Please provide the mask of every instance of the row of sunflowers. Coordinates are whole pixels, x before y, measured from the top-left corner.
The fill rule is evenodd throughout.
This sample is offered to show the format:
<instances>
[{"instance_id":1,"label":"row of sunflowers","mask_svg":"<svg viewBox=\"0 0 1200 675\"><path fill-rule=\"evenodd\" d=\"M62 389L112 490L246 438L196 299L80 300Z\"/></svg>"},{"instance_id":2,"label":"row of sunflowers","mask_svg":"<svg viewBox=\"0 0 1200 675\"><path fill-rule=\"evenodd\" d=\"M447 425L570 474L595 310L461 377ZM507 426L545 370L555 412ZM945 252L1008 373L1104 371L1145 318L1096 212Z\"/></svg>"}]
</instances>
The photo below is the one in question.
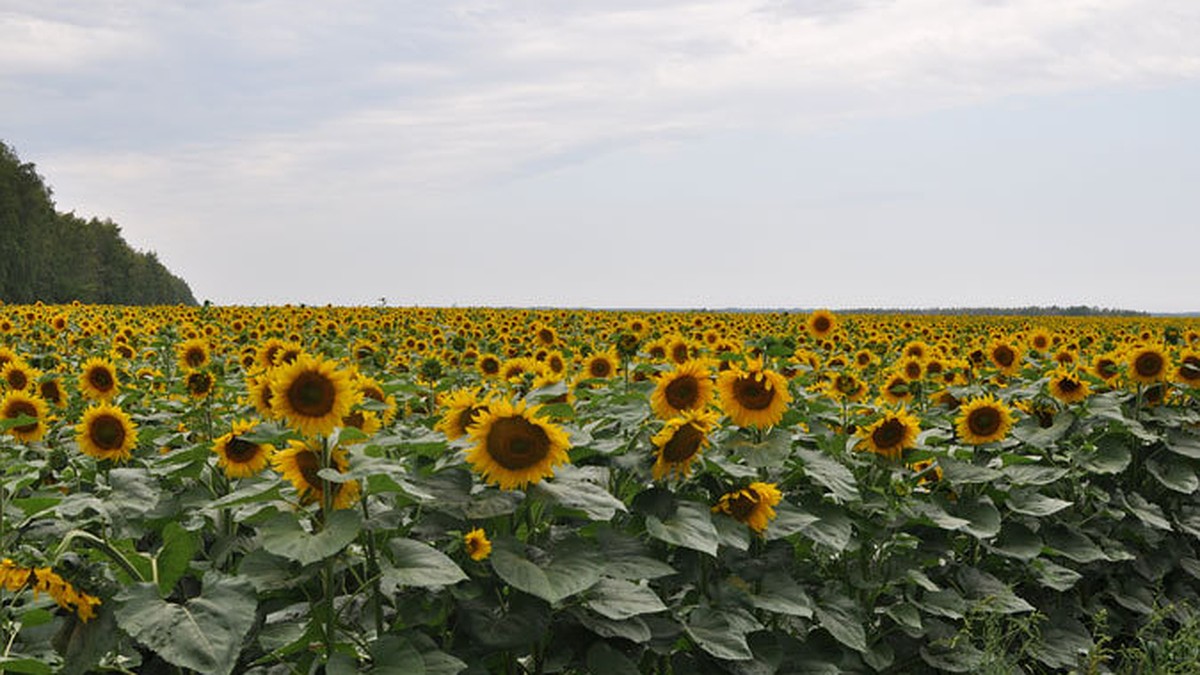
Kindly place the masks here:
<instances>
[{"instance_id":1,"label":"row of sunflowers","mask_svg":"<svg viewBox=\"0 0 1200 675\"><path fill-rule=\"evenodd\" d=\"M16 672L150 671L171 666L203 672L849 672L1107 669L1134 662L1149 632L1195 625L1200 473L1200 322L1180 319L1096 319L749 313L271 307L141 307L0 306L0 424L4 469L0 500L0 669Z\"/></svg>"}]
</instances>

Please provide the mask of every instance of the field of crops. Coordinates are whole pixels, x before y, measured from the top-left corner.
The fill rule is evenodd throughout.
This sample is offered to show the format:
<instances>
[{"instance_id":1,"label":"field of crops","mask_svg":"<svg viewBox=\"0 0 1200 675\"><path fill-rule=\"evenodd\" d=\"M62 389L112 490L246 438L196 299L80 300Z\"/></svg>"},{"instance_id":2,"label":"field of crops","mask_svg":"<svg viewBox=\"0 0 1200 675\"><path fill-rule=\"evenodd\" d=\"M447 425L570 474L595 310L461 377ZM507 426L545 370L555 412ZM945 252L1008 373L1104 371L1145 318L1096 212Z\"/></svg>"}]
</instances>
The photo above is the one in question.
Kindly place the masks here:
<instances>
[{"instance_id":1,"label":"field of crops","mask_svg":"<svg viewBox=\"0 0 1200 675\"><path fill-rule=\"evenodd\" d=\"M1200 322L1178 319L932 317L811 314L620 313L481 309L0 306L0 558L0 672L399 673L734 673L1167 671L1200 660L1200 473Z\"/></svg>"}]
</instances>

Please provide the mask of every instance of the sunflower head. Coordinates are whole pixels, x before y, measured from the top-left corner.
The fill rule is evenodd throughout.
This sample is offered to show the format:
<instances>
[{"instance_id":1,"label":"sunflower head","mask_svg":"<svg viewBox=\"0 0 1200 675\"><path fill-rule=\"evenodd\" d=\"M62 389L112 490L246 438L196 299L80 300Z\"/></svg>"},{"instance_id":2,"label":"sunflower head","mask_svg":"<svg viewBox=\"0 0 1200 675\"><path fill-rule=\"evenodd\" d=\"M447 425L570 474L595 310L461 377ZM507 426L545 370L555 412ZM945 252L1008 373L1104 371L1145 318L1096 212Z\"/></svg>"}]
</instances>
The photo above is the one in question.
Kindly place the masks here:
<instances>
[{"instance_id":1,"label":"sunflower head","mask_svg":"<svg viewBox=\"0 0 1200 675\"><path fill-rule=\"evenodd\" d=\"M205 339L197 337L185 341L179 344L177 348L178 363L183 370L196 370L202 368L210 362L210 347Z\"/></svg>"},{"instance_id":2,"label":"sunflower head","mask_svg":"<svg viewBox=\"0 0 1200 675\"><path fill-rule=\"evenodd\" d=\"M209 372L201 370L195 370L187 373L185 377L185 386L190 396L197 399L202 399L210 395L214 388L215 382L213 377Z\"/></svg>"},{"instance_id":3,"label":"sunflower head","mask_svg":"<svg viewBox=\"0 0 1200 675\"><path fill-rule=\"evenodd\" d=\"M1189 350L1182 355L1179 359L1179 364L1176 369L1175 379L1178 383L1194 386L1200 386L1200 354Z\"/></svg>"},{"instance_id":4,"label":"sunflower head","mask_svg":"<svg viewBox=\"0 0 1200 675\"><path fill-rule=\"evenodd\" d=\"M491 404L468 430L469 437L476 444L467 451L467 462L490 484L496 484L503 490L523 488L553 475L555 467L569 462L568 450L570 445L567 435L559 426L536 417L537 407L527 408L524 400L514 405L501 399Z\"/></svg>"},{"instance_id":5,"label":"sunflower head","mask_svg":"<svg viewBox=\"0 0 1200 675\"><path fill-rule=\"evenodd\" d=\"M352 386L348 372L338 368L335 362L302 354L290 364L276 368L270 374L271 398L272 408L277 416L287 421L288 425L308 436L327 435L340 425L360 396L359 392Z\"/></svg>"},{"instance_id":6,"label":"sunflower head","mask_svg":"<svg viewBox=\"0 0 1200 675\"><path fill-rule=\"evenodd\" d=\"M770 523L777 515L774 508L782 500L782 494L774 483L754 482L747 487L724 494L712 508L713 513L724 513L745 524L751 529L760 534L764 533Z\"/></svg>"},{"instance_id":7,"label":"sunflower head","mask_svg":"<svg viewBox=\"0 0 1200 675\"><path fill-rule=\"evenodd\" d=\"M31 388L34 383L40 377L41 373L32 368L21 360L17 359L5 364L0 371L0 379L10 391L25 391Z\"/></svg>"},{"instance_id":8,"label":"sunflower head","mask_svg":"<svg viewBox=\"0 0 1200 675\"><path fill-rule=\"evenodd\" d=\"M343 474L349 469L345 448L336 447L329 452L330 466L323 466L323 448L319 441L309 439L303 441L290 439L287 447L275 453L271 461L274 469L293 485L299 495L302 505L323 502L325 486L329 486L333 494L332 503L334 509L344 509L352 507L361 497L358 481L334 482L324 480L318 473L324 468L332 468Z\"/></svg>"},{"instance_id":9,"label":"sunflower head","mask_svg":"<svg viewBox=\"0 0 1200 675\"><path fill-rule=\"evenodd\" d=\"M41 398L51 405L57 408L64 408L68 403L68 398L66 393L61 384L60 380L56 378L49 378L43 380L38 384L37 389Z\"/></svg>"},{"instance_id":10,"label":"sunflower head","mask_svg":"<svg viewBox=\"0 0 1200 675\"><path fill-rule=\"evenodd\" d=\"M1159 347L1152 345L1144 345L1133 349L1128 353L1127 362L1128 368L1127 372L1130 379L1137 383L1144 384L1153 384L1164 380L1170 370L1170 362L1165 352Z\"/></svg>"},{"instance_id":11,"label":"sunflower head","mask_svg":"<svg viewBox=\"0 0 1200 675\"><path fill-rule=\"evenodd\" d=\"M672 474L682 478L690 475L691 465L699 456L702 449L709 445L708 435L716 426L720 418L718 413L701 409L684 411L680 416L668 420L662 429L651 440L657 450L656 460L651 470L656 481Z\"/></svg>"},{"instance_id":12,"label":"sunflower head","mask_svg":"<svg viewBox=\"0 0 1200 675\"><path fill-rule=\"evenodd\" d=\"M488 408L488 401L479 397L479 388L474 389L456 391L442 398L441 403L444 410L441 418L435 426L435 429L442 431L450 441L466 436L470 428Z\"/></svg>"},{"instance_id":13,"label":"sunflower head","mask_svg":"<svg viewBox=\"0 0 1200 675\"><path fill-rule=\"evenodd\" d=\"M781 374L763 368L761 360L750 360L745 369L735 366L719 375L717 383L721 408L738 426L763 428L773 426L781 420L792 398L788 388L788 381Z\"/></svg>"},{"instance_id":14,"label":"sunflower head","mask_svg":"<svg viewBox=\"0 0 1200 675\"><path fill-rule=\"evenodd\" d=\"M231 478L249 477L258 474L267 467L275 450L274 445L254 442L243 437L251 432L258 422L247 420L239 420L234 422L232 430L216 439L213 443L212 451L218 455L218 466L224 470L226 475Z\"/></svg>"},{"instance_id":15,"label":"sunflower head","mask_svg":"<svg viewBox=\"0 0 1200 675\"><path fill-rule=\"evenodd\" d=\"M609 379L617 374L620 362L616 354L606 351L592 354L584 362L580 374L581 379Z\"/></svg>"},{"instance_id":16,"label":"sunflower head","mask_svg":"<svg viewBox=\"0 0 1200 675\"><path fill-rule=\"evenodd\" d=\"M31 442L39 440L45 435L47 428L45 421L49 410L46 402L37 396L20 390L14 390L6 393L0 401L0 418L10 420L26 417L30 418L34 421L8 428L8 433L18 440L24 442Z\"/></svg>"},{"instance_id":17,"label":"sunflower head","mask_svg":"<svg viewBox=\"0 0 1200 675\"><path fill-rule=\"evenodd\" d=\"M1060 367L1051 374L1048 385L1050 393L1054 398L1066 404L1077 403L1087 398L1091 392L1089 383L1074 370L1064 367Z\"/></svg>"},{"instance_id":18,"label":"sunflower head","mask_svg":"<svg viewBox=\"0 0 1200 675\"><path fill-rule=\"evenodd\" d=\"M115 396L119 388L116 367L108 360L95 357L87 360L84 364L79 379L80 389L86 398L102 401L109 401Z\"/></svg>"},{"instance_id":19,"label":"sunflower head","mask_svg":"<svg viewBox=\"0 0 1200 675\"><path fill-rule=\"evenodd\" d=\"M837 320L834 314L826 310L817 310L808 317L807 324L807 328L810 334L815 338L822 339L833 333L837 326Z\"/></svg>"},{"instance_id":20,"label":"sunflower head","mask_svg":"<svg viewBox=\"0 0 1200 675\"><path fill-rule=\"evenodd\" d=\"M707 407L712 400L714 388L709 369L702 361L694 360L678 365L672 370L660 376L650 398L650 404L655 414L662 419L669 419L690 410L701 410Z\"/></svg>"},{"instance_id":21,"label":"sunflower head","mask_svg":"<svg viewBox=\"0 0 1200 675\"><path fill-rule=\"evenodd\" d=\"M1006 404L990 395L974 398L961 405L955 424L960 440L971 445L976 445L1003 440L1007 436L1015 421L1012 411Z\"/></svg>"},{"instance_id":22,"label":"sunflower head","mask_svg":"<svg viewBox=\"0 0 1200 675\"><path fill-rule=\"evenodd\" d=\"M987 354L995 368L1000 372L1006 375L1014 375L1020 370L1022 354L1016 345L1004 340L996 340L990 347Z\"/></svg>"},{"instance_id":23,"label":"sunflower head","mask_svg":"<svg viewBox=\"0 0 1200 675\"><path fill-rule=\"evenodd\" d=\"M483 529L479 528L475 528L464 535L464 546L467 553L470 558L475 561L480 561L484 560L490 556L492 549L492 543L487 537Z\"/></svg>"},{"instance_id":24,"label":"sunflower head","mask_svg":"<svg viewBox=\"0 0 1200 675\"><path fill-rule=\"evenodd\" d=\"M920 430L920 421L903 407L896 411L888 411L871 425L859 428L857 433L860 437L857 448L867 451L895 461L900 460L904 450L915 447Z\"/></svg>"},{"instance_id":25,"label":"sunflower head","mask_svg":"<svg viewBox=\"0 0 1200 675\"><path fill-rule=\"evenodd\" d=\"M107 403L100 403L89 408L76 428L78 444L82 452L97 459L115 461L125 461L131 459L131 450L136 446L137 440L136 427L127 413L120 409Z\"/></svg>"}]
</instances>

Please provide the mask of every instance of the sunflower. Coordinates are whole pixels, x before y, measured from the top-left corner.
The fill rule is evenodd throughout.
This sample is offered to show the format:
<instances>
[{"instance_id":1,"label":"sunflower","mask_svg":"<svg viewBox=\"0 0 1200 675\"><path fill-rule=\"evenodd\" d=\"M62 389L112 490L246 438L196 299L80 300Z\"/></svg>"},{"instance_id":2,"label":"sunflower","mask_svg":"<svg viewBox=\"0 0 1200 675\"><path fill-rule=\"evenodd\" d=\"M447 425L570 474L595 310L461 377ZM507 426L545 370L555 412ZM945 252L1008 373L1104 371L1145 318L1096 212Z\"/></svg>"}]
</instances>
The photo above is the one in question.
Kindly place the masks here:
<instances>
[{"instance_id":1,"label":"sunflower","mask_svg":"<svg viewBox=\"0 0 1200 675\"><path fill-rule=\"evenodd\" d=\"M995 367L1002 373L1009 375L1013 375L1017 373L1020 367L1021 361L1021 353L1017 347L1003 340L997 340L990 347L988 351L988 356Z\"/></svg>"},{"instance_id":2,"label":"sunflower","mask_svg":"<svg viewBox=\"0 0 1200 675\"><path fill-rule=\"evenodd\" d=\"M486 353L480 355L476 362L476 367L480 374L485 378L495 378L499 376L502 364L499 358L495 354Z\"/></svg>"},{"instance_id":3,"label":"sunflower","mask_svg":"<svg viewBox=\"0 0 1200 675\"><path fill-rule=\"evenodd\" d=\"M860 437L858 448L896 461L900 459L904 450L915 447L920 430L920 420L903 408L893 412L887 412L879 419L869 426L861 428L857 432Z\"/></svg>"},{"instance_id":4,"label":"sunflower","mask_svg":"<svg viewBox=\"0 0 1200 675\"><path fill-rule=\"evenodd\" d=\"M181 343L177 348L178 362L181 368L189 370L200 369L210 362L210 349L206 340L202 338L192 338Z\"/></svg>"},{"instance_id":5,"label":"sunflower","mask_svg":"<svg viewBox=\"0 0 1200 675\"><path fill-rule=\"evenodd\" d=\"M118 390L119 386L115 366L108 360L95 357L85 361L79 380L80 389L84 396L90 399L102 401L111 400Z\"/></svg>"},{"instance_id":6,"label":"sunflower","mask_svg":"<svg viewBox=\"0 0 1200 675\"><path fill-rule=\"evenodd\" d=\"M710 372L703 361L694 360L678 365L671 371L659 376L655 387L650 397L650 404L656 415L662 419L669 419L689 410L701 410L708 406L712 399L714 389Z\"/></svg>"},{"instance_id":7,"label":"sunflower","mask_svg":"<svg viewBox=\"0 0 1200 675\"><path fill-rule=\"evenodd\" d=\"M684 411L680 416L668 420L662 429L651 439L658 451L652 472L655 479L660 480L670 473L680 477L687 477L690 473L691 464L709 443L707 435L717 424L720 418L719 413L700 409Z\"/></svg>"},{"instance_id":8,"label":"sunflower","mask_svg":"<svg viewBox=\"0 0 1200 675\"><path fill-rule=\"evenodd\" d=\"M763 368L761 360L751 360L745 369L735 366L719 375L717 385L722 410L739 426L764 428L777 424L782 418L792 397L788 389L787 380L780 374Z\"/></svg>"},{"instance_id":9,"label":"sunflower","mask_svg":"<svg viewBox=\"0 0 1200 675\"><path fill-rule=\"evenodd\" d=\"M260 415L266 419L275 419L276 415L272 402L272 393L270 379L265 373L247 375L245 379L249 401Z\"/></svg>"},{"instance_id":10,"label":"sunflower","mask_svg":"<svg viewBox=\"0 0 1200 675\"><path fill-rule=\"evenodd\" d=\"M387 426L394 421L398 406L395 396L386 393L378 381L370 377L359 375L354 381L365 402L367 399L383 406L383 410L375 410L380 414L382 426Z\"/></svg>"},{"instance_id":11,"label":"sunflower","mask_svg":"<svg viewBox=\"0 0 1200 675\"><path fill-rule=\"evenodd\" d=\"M896 366L895 371L904 377L907 381L912 382L920 380L923 376L925 372L925 364L921 359L914 357L905 357Z\"/></svg>"},{"instance_id":12,"label":"sunflower","mask_svg":"<svg viewBox=\"0 0 1200 675\"><path fill-rule=\"evenodd\" d=\"M379 431L382 425L379 416L373 411L361 409L354 409L348 415L343 418L341 426L344 428L354 428L361 432L366 437L372 436ZM353 441L347 440L343 442L351 444L362 441Z\"/></svg>"},{"instance_id":13,"label":"sunflower","mask_svg":"<svg viewBox=\"0 0 1200 675\"><path fill-rule=\"evenodd\" d=\"M10 427L7 432L21 442L33 442L41 439L47 431L45 420L48 414L48 406L45 401L38 397L19 390L8 391L0 401L0 418L10 420L25 416L35 420L26 424Z\"/></svg>"},{"instance_id":14,"label":"sunflower","mask_svg":"<svg viewBox=\"0 0 1200 675\"><path fill-rule=\"evenodd\" d=\"M277 354L288 344L279 338L269 338L259 346L257 354L258 363L261 368L265 370L269 370L275 367Z\"/></svg>"},{"instance_id":15,"label":"sunflower","mask_svg":"<svg viewBox=\"0 0 1200 675\"><path fill-rule=\"evenodd\" d=\"M10 391L26 391L40 377L41 373L30 367L19 358L4 365L0 372L0 379Z\"/></svg>"},{"instance_id":16,"label":"sunflower","mask_svg":"<svg viewBox=\"0 0 1200 675\"><path fill-rule=\"evenodd\" d=\"M443 432L450 441L466 436L470 428L488 408L488 401L479 398L479 388L467 390L460 390L443 397L441 401L444 411L442 416L434 428Z\"/></svg>"},{"instance_id":17,"label":"sunflower","mask_svg":"<svg viewBox=\"0 0 1200 675\"><path fill-rule=\"evenodd\" d=\"M607 379L613 377L617 372L619 368L619 360L616 354L607 351L594 353L585 360L580 375L581 378L588 379Z\"/></svg>"},{"instance_id":18,"label":"sunflower","mask_svg":"<svg viewBox=\"0 0 1200 675\"><path fill-rule=\"evenodd\" d=\"M214 379L212 375L205 371L191 371L185 377L185 385L188 392L193 398L202 399L211 394L214 388Z\"/></svg>"},{"instance_id":19,"label":"sunflower","mask_svg":"<svg viewBox=\"0 0 1200 675\"><path fill-rule=\"evenodd\" d=\"M1180 357L1178 365L1175 372L1175 380L1180 383L1195 386L1200 385L1200 354L1189 350Z\"/></svg>"},{"instance_id":20,"label":"sunflower","mask_svg":"<svg viewBox=\"0 0 1200 675\"><path fill-rule=\"evenodd\" d=\"M1089 384L1074 371L1061 366L1051 374L1048 386L1051 396L1065 404L1076 403L1086 399L1091 393Z\"/></svg>"},{"instance_id":21,"label":"sunflower","mask_svg":"<svg viewBox=\"0 0 1200 675\"><path fill-rule=\"evenodd\" d=\"M1143 384L1153 384L1164 380L1169 371L1170 363L1165 353L1158 347L1151 345L1143 345L1130 351L1127 357L1128 368L1128 376L1135 382Z\"/></svg>"},{"instance_id":22,"label":"sunflower","mask_svg":"<svg viewBox=\"0 0 1200 675\"><path fill-rule=\"evenodd\" d=\"M775 483L753 482L748 487L724 494L712 508L713 513L724 513L745 524L757 533L763 533L776 515L774 507L780 503L782 496Z\"/></svg>"},{"instance_id":23,"label":"sunflower","mask_svg":"<svg viewBox=\"0 0 1200 675\"><path fill-rule=\"evenodd\" d=\"M467 553L470 558L475 561L480 561L484 560L490 556L492 549L492 544L483 529L479 528L475 528L464 535L464 546Z\"/></svg>"},{"instance_id":24,"label":"sunflower","mask_svg":"<svg viewBox=\"0 0 1200 675\"><path fill-rule=\"evenodd\" d=\"M66 393L63 389L60 382L57 378L46 379L39 383L37 389L40 397L48 403L58 408L66 407L68 403L68 398Z\"/></svg>"},{"instance_id":25,"label":"sunflower","mask_svg":"<svg viewBox=\"0 0 1200 675\"><path fill-rule=\"evenodd\" d=\"M973 398L961 405L955 424L959 437L963 442L973 445L977 445L1001 440L1007 436L1015 421L1010 407L990 395Z\"/></svg>"},{"instance_id":26,"label":"sunflower","mask_svg":"<svg viewBox=\"0 0 1200 675\"><path fill-rule=\"evenodd\" d=\"M826 310L817 310L808 317L807 324L807 328L811 335L819 339L827 337L836 329L837 323L836 317L830 312Z\"/></svg>"},{"instance_id":27,"label":"sunflower","mask_svg":"<svg viewBox=\"0 0 1200 675\"><path fill-rule=\"evenodd\" d=\"M253 476L264 470L268 465L275 450L272 444L258 443L242 438L256 426L258 422L247 420L234 421L232 431L221 436L213 442L212 451L218 455L218 466L224 470L226 475L231 478L240 478Z\"/></svg>"},{"instance_id":28,"label":"sunflower","mask_svg":"<svg viewBox=\"0 0 1200 675\"><path fill-rule=\"evenodd\" d=\"M838 400L859 401L865 396L868 390L867 384L853 373L843 372L835 375L828 383L825 390L831 398Z\"/></svg>"},{"instance_id":29,"label":"sunflower","mask_svg":"<svg viewBox=\"0 0 1200 675\"><path fill-rule=\"evenodd\" d=\"M271 461L273 468L292 484L299 494L302 504L320 503L324 496L324 485L329 484L334 491L332 505L334 509L347 509L357 503L361 495L358 481L334 482L324 480L318 475L322 468L322 458L323 450L320 443L311 439L307 441L289 440L288 447L275 453ZM336 446L330 453L331 467L340 473L345 473L349 467L345 449Z\"/></svg>"},{"instance_id":30,"label":"sunflower","mask_svg":"<svg viewBox=\"0 0 1200 675\"><path fill-rule=\"evenodd\" d=\"M1120 372L1117 357L1113 354L1106 353L1098 356L1092 361L1091 371L1095 376L1107 382L1114 380Z\"/></svg>"},{"instance_id":31,"label":"sunflower","mask_svg":"<svg viewBox=\"0 0 1200 675\"><path fill-rule=\"evenodd\" d=\"M469 438L477 444L467 451L467 462L490 484L498 484L502 490L521 488L553 475L555 466L569 462L568 451L570 445L567 435L558 425L536 418L537 406L528 409L523 399L515 406L502 399L490 405L488 410L481 412L478 419L468 430Z\"/></svg>"},{"instance_id":32,"label":"sunflower","mask_svg":"<svg viewBox=\"0 0 1200 675\"><path fill-rule=\"evenodd\" d=\"M359 393L352 385L348 372L338 369L335 362L306 355L299 355L291 364L280 367L271 372L271 402L276 415L286 420L289 425L306 435L329 434L340 424L360 397Z\"/></svg>"},{"instance_id":33,"label":"sunflower","mask_svg":"<svg viewBox=\"0 0 1200 675\"><path fill-rule=\"evenodd\" d=\"M913 394L908 382L902 374L895 373L888 378L879 393L888 404L895 405L905 403L912 400Z\"/></svg>"},{"instance_id":34,"label":"sunflower","mask_svg":"<svg viewBox=\"0 0 1200 675\"><path fill-rule=\"evenodd\" d=\"M125 461L131 459L131 450L136 446L137 440L136 427L127 413L120 409L107 403L103 402L88 408L84 414L82 420L76 427L77 435L76 440L82 452L97 459L116 461Z\"/></svg>"}]
</instances>

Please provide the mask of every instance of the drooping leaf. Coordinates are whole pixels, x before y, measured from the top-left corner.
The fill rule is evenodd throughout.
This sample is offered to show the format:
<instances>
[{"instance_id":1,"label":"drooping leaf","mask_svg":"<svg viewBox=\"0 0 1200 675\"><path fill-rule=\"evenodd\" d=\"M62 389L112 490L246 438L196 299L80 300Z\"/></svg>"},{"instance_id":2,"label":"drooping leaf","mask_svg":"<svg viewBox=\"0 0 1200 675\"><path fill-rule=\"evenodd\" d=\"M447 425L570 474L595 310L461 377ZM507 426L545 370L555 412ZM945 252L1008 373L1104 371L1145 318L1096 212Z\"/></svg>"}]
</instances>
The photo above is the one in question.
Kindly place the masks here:
<instances>
[{"instance_id":1,"label":"drooping leaf","mask_svg":"<svg viewBox=\"0 0 1200 675\"><path fill-rule=\"evenodd\" d=\"M1177 492L1190 495L1200 489L1200 480L1197 476L1190 461L1182 457L1172 455L1160 458L1147 460L1145 464L1147 471L1166 487Z\"/></svg>"},{"instance_id":2,"label":"drooping leaf","mask_svg":"<svg viewBox=\"0 0 1200 675\"><path fill-rule=\"evenodd\" d=\"M1072 502L1046 496L1036 491L1015 489L1008 493L1004 504L1012 511L1026 515L1037 517L1043 517L1056 513L1073 505Z\"/></svg>"},{"instance_id":3,"label":"drooping leaf","mask_svg":"<svg viewBox=\"0 0 1200 675\"><path fill-rule=\"evenodd\" d=\"M649 535L667 543L700 551L712 556L716 555L719 539L719 535L712 521L712 516L708 506L689 501L681 501L672 515L663 520L653 516L646 516L646 528Z\"/></svg>"},{"instance_id":4,"label":"drooping leaf","mask_svg":"<svg viewBox=\"0 0 1200 675\"><path fill-rule=\"evenodd\" d=\"M446 555L429 545L412 539L398 538L389 541L387 545L391 555L391 561L383 567L381 574L384 592L390 595L399 587L435 587L452 585L467 578L461 568Z\"/></svg>"},{"instance_id":5,"label":"drooping leaf","mask_svg":"<svg viewBox=\"0 0 1200 675\"><path fill-rule=\"evenodd\" d=\"M813 601L794 580L791 575L781 571L768 572L762 579L760 591L751 597L751 601L756 608L781 614L811 618L814 612Z\"/></svg>"},{"instance_id":6,"label":"drooping leaf","mask_svg":"<svg viewBox=\"0 0 1200 675\"><path fill-rule=\"evenodd\" d=\"M805 449L795 450L795 456L799 458L803 464L806 475L817 484L826 488L836 501L843 502L852 502L860 500L860 496L854 475L847 467L833 458L823 453Z\"/></svg>"},{"instance_id":7,"label":"drooping leaf","mask_svg":"<svg viewBox=\"0 0 1200 675\"><path fill-rule=\"evenodd\" d=\"M700 606L691 613L684 624L685 631L703 650L716 658L737 661L749 660L754 657L746 640L746 631L739 631L737 627L738 622L725 612Z\"/></svg>"},{"instance_id":8,"label":"drooping leaf","mask_svg":"<svg viewBox=\"0 0 1200 675\"><path fill-rule=\"evenodd\" d=\"M831 591L822 596L814 611L817 622L842 644L859 652L865 652L867 647L863 613L857 603L845 596Z\"/></svg>"},{"instance_id":9,"label":"drooping leaf","mask_svg":"<svg viewBox=\"0 0 1200 675\"><path fill-rule=\"evenodd\" d=\"M551 558L534 561L526 557L522 544L509 540L500 540L495 543L490 560L493 570L507 583L516 588L553 604L590 588L600 580L604 565L603 557L597 552L581 545L559 545Z\"/></svg>"},{"instance_id":10,"label":"drooping leaf","mask_svg":"<svg viewBox=\"0 0 1200 675\"><path fill-rule=\"evenodd\" d=\"M294 513L281 513L260 527L259 536L263 548L273 554L307 565L323 560L340 552L357 537L362 525L361 515L356 509L336 510L329 517L325 527L315 533L305 531Z\"/></svg>"},{"instance_id":11,"label":"drooping leaf","mask_svg":"<svg viewBox=\"0 0 1200 675\"><path fill-rule=\"evenodd\" d=\"M604 578L586 591L586 606L593 611L608 618L619 621L639 615L665 611L667 607L653 590L646 585L636 584L628 581Z\"/></svg>"}]
</instances>

